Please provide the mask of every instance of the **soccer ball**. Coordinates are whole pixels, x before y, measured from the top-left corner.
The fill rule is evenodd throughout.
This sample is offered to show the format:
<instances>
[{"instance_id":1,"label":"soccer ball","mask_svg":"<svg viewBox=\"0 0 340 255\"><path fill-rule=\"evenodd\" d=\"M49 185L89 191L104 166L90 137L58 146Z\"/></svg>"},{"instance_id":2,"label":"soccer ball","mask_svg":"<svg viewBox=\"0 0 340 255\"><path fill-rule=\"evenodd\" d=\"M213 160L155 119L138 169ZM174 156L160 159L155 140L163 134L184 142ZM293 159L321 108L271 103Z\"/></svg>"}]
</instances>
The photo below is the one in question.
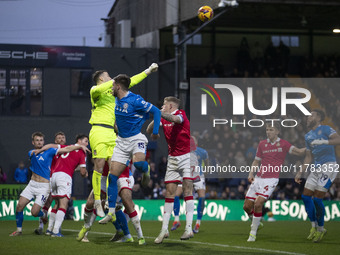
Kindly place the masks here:
<instances>
[{"instance_id":1,"label":"soccer ball","mask_svg":"<svg viewBox=\"0 0 340 255\"><path fill-rule=\"evenodd\" d=\"M212 8L209 6L203 6L199 8L198 13L198 18L203 22L205 22L209 20L213 17L214 13Z\"/></svg>"}]
</instances>

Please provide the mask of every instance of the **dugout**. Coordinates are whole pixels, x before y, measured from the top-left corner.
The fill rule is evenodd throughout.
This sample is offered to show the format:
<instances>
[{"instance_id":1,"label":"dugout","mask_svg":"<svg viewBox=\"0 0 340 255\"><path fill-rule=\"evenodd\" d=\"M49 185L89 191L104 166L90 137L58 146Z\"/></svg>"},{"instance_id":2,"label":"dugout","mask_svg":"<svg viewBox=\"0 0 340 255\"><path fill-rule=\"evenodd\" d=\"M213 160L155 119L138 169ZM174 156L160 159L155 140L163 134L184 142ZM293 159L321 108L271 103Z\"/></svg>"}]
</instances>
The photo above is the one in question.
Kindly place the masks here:
<instances>
[{"instance_id":1,"label":"dugout","mask_svg":"<svg viewBox=\"0 0 340 255\"><path fill-rule=\"evenodd\" d=\"M14 182L14 170L20 160L25 160L28 166L27 151L32 148L31 139L31 134L36 131L42 131L45 135L45 143L54 142L54 134L61 129L67 136L67 144L74 143L75 135L79 133L88 134L91 127L89 123L91 108L89 93L92 83L91 75L95 70L106 69L112 77L120 73L125 73L129 75L133 75L144 70L153 62L158 62L158 51L151 49L132 49L85 47L29 45L2 45L0 47L0 132L1 136L0 143L0 164L8 176L8 183ZM134 88L133 92L140 94L145 99L157 106L159 95L158 72L143 81L141 85ZM83 194L84 185L74 184L75 188L81 188L74 193Z\"/></svg>"}]
</instances>

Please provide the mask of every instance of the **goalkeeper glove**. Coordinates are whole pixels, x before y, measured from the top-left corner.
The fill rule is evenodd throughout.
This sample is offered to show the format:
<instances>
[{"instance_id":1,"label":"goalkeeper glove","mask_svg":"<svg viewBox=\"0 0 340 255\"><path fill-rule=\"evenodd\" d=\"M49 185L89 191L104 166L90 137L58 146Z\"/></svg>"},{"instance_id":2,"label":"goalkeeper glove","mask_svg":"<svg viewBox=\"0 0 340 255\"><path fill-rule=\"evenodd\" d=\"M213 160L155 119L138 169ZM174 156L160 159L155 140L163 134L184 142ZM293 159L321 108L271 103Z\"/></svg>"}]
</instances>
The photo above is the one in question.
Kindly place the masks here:
<instances>
[{"instance_id":1,"label":"goalkeeper glove","mask_svg":"<svg viewBox=\"0 0 340 255\"><path fill-rule=\"evenodd\" d=\"M311 145L318 145L329 144L329 141L328 140L320 139L315 139L317 140L313 140L311 143Z\"/></svg>"},{"instance_id":2,"label":"goalkeeper glove","mask_svg":"<svg viewBox=\"0 0 340 255\"><path fill-rule=\"evenodd\" d=\"M148 75L149 75L153 72L156 72L158 69L158 64L156 63L152 63L144 72Z\"/></svg>"}]
</instances>

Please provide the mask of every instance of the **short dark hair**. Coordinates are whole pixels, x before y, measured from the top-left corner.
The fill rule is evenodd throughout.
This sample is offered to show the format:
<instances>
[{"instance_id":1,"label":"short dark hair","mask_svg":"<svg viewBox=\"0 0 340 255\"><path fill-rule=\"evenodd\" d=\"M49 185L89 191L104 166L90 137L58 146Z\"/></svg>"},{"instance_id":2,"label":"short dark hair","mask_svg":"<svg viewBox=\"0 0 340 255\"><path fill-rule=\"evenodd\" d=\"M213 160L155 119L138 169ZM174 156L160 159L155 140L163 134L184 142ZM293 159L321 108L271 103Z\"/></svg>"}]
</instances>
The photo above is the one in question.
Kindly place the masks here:
<instances>
[{"instance_id":1,"label":"short dark hair","mask_svg":"<svg viewBox=\"0 0 340 255\"><path fill-rule=\"evenodd\" d=\"M177 104L177 105L179 108L181 103L180 99L177 98L173 96L167 96L169 97L165 97L164 100L165 101L171 102Z\"/></svg>"},{"instance_id":2,"label":"short dark hair","mask_svg":"<svg viewBox=\"0 0 340 255\"><path fill-rule=\"evenodd\" d=\"M95 84L97 84L101 75L105 72L108 72L105 70L99 70L95 72L92 76L92 78Z\"/></svg>"},{"instance_id":3,"label":"short dark hair","mask_svg":"<svg viewBox=\"0 0 340 255\"><path fill-rule=\"evenodd\" d=\"M116 83L121 85L122 86L124 90L128 90L131 82L131 80L129 76L125 74L121 74L117 75L117 76L113 78Z\"/></svg>"},{"instance_id":4,"label":"short dark hair","mask_svg":"<svg viewBox=\"0 0 340 255\"><path fill-rule=\"evenodd\" d=\"M79 140L83 140L82 139L86 138L90 139L89 138L86 134L77 134L76 137L75 143L76 142Z\"/></svg>"},{"instance_id":5,"label":"short dark hair","mask_svg":"<svg viewBox=\"0 0 340 255\"><path fill-rule=\"evenodd\" d=\"M32 142L36 136L45 138L45 135L41 132L34 132L31 137L32 138Z\"/></svg>"},{"instance_id":6,"label":"short dark hair","mask_svg":"<svg viewBox=\"0 0 340 255\"><path fill-rule=\"evenodd\" d=\"M61 131L57 131L59 132L55 133L55 137L54 135L55 138L59 135L65 136L66 137L65 133Z\"/></svg>"},{"instance_id":7,"label":"short dark hair","mask_svg":"<svg viewBox=\"0 0 340 255\"><path fill-rule=\"evenodd\" d=\"M325 114L322 110L318 109L313 109L312 112L316 112L320 119L320 123L321 122L325 119Z\"/></svg>"}]
</instances>

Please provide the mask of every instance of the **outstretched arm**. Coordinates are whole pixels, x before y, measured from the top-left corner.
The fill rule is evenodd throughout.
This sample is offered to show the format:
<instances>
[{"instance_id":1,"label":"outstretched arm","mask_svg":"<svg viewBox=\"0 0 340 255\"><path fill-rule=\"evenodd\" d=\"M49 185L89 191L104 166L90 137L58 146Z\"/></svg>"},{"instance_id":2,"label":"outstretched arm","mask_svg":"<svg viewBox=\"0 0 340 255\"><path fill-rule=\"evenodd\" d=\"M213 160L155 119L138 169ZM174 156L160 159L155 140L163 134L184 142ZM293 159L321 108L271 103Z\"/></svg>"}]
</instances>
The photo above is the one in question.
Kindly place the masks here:
<instances>
[{"instance_id":1,"label":"outstretched arm","mask_svg":"<svg viewBox=\"0 0 340 255\"><path fill-rule=\"evenodd\" d=\"M143 80L149 75L153 72L156 72L158 69L158 65L156 63L152 63L147 69L140 73L131 77L131 80L129 88L130 88L141 82Z\"/></svg>"},{"instance_id":2,"label":"outstretched arm","mask_svg":"<svg viewBox=\"0 0 340 255\"><path fill-rule=\"evenodd\" d=\"M67 153L72 151L82 149L86 154L87 152L91 153L91 152L86 146L80 145L69 145L71 146L67 146L63 148L59 149L57 153L60 154L62 154Z\"/></svg>"},{"instance_id":3,"label":"outstretched arm","mask_svg":"<svg viewBox=\"0 0 340 255\"><path fill-rule=\"evenodd\" d=\"M57 144L46 144L48 145L44 145L41 149L38 149L32 150L31 155L32 156L34 152L35 154L36 155L51 148L57 148L60 146Z\"/></svg>"}]
</instances>

